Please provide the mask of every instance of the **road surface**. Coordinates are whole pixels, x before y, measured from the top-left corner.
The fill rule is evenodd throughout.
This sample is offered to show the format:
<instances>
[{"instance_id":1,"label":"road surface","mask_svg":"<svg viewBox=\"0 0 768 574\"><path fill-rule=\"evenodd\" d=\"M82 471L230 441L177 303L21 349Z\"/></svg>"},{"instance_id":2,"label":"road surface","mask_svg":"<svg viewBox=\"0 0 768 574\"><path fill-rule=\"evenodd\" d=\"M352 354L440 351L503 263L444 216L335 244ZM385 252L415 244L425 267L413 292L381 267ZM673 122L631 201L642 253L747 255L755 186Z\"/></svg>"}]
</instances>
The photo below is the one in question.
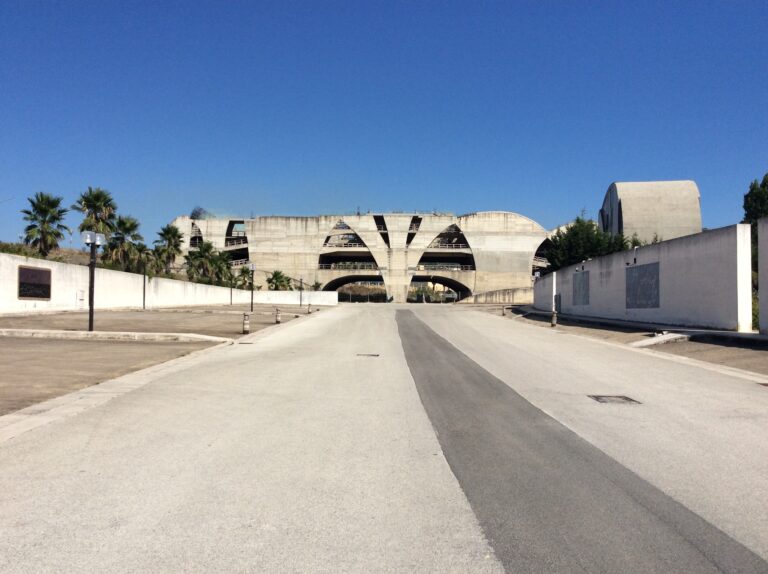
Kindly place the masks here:
<instances>
[{"instance_id":1,"label":"road surface","mask_svg":"<svg viewBox=\"0 0 768 574\"><path fill-rule=\"evenodd\" d=\"M759 377L520 324L456 306L358 304L322 312L187 359L99 387L106 398L91 393L0 418L0 571L5 572L698 572L768 572L768 389ZM587 395L627 395L637 404L597 403Z\"/></svg>"}]
</instances>

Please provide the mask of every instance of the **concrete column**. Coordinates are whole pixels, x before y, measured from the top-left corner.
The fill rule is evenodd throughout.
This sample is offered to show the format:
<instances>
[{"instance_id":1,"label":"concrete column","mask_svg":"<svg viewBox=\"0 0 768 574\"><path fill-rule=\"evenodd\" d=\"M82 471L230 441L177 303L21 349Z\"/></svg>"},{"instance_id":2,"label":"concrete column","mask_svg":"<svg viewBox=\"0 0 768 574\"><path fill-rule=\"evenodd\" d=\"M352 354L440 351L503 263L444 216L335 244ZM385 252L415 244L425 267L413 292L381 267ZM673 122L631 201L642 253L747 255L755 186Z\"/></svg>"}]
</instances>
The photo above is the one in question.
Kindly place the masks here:
<instances>
[{"instance_id":1,"label":"concrete column","mask_svg":"<svg viewBox=\"0 0 768 574\"><path fill-rule=\"evenodd\" d=\"M759 316L759 329L761 334L768 334L768 218L759 219L758 226L758 274L759 288L758 299L760 303Z\"/></svg>"}]
</instances>

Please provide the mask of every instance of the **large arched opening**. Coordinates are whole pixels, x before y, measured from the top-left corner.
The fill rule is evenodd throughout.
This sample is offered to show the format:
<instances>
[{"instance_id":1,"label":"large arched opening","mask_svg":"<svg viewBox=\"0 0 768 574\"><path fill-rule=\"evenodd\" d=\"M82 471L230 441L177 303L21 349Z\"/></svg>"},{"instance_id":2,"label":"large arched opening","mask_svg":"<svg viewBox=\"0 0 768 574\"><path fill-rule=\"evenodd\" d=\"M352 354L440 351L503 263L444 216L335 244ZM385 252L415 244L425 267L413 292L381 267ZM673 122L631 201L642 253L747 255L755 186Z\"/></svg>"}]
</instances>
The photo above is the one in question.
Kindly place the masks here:
<instances>
[{"instance_id":1,"label":"large arched opening","mask_svg":"<svg viewBox=\"0 0 768 574\"><path fill-rule=\"evenodd\" d=\"M367 275L358 274L354 275L348 275L336 278L325 284L322 288L323 291L337 291L339 295L339 302L370 302L372 303L387 302L387 297L385 285L380 275Z\"/></svg>"},{"instance_id":2,"label":"large arched opening","mask_svg":"<svg viewBox=\"0 0 768 574\"><path fill-rule=\"evenodd\" d=\"M369 248L354 230L342 220L338 220L334 227L329 231L322 246L318 261L318 270L378 270L378 266Z\"/></svg>"},{"instance_id":3,"label":"large arched opening","mask_svg":"<svg viewBox=\"0 0 768 574\"><path fill-rule=\"evenodd\" d=\"M471 295L472 291L469 287L457 279L442 275L430 274L428 275L414 275L411 281L408 293L408 302L431 303L449 303L459 301Z\"/></svg>"}]
</instances>

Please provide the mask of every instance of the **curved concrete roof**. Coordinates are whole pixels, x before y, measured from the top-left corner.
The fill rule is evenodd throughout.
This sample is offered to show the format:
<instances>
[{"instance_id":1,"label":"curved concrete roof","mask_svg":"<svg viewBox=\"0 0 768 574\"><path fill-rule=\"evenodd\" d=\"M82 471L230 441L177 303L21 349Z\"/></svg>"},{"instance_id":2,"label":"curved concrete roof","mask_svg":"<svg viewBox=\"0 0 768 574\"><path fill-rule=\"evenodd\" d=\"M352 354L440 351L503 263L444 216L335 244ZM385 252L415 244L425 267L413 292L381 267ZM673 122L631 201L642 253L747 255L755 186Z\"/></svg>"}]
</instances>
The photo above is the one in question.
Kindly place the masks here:
<instances>
[{"instance_id":1,"label":"curved concrete roof","mask_svg":"<svg viewBox=\"0 0 768 574\"><path fill-rule=\"evenodd\" d=\"M690 180L674 181L626 182L614 182L609 186L604 199L599 222L603 230L616 234L622 233L629 238L636 234L641 240L652 241L656 236L660 241L700 232L702 228L699 190L695 182Z\"/></svg>"}]
</instances>

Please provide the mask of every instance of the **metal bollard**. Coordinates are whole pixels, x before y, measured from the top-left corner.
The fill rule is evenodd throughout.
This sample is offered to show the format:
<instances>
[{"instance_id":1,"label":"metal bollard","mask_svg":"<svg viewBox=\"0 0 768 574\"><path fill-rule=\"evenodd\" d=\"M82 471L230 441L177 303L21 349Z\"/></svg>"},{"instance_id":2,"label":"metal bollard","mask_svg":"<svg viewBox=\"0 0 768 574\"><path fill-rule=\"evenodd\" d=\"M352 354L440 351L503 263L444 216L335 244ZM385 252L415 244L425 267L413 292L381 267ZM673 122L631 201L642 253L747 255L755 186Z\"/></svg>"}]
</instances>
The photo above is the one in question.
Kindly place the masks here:
<instances>
[{"instance_id":1,"label":"metal bollard","mask_svg":"<svg viewBox=\"0 0 768 574\"><path fill-rule=\"evenodd\" d=\"M311 307L312 306L308 305L307 310L307 314L311 314L312 312Z\"/></svg>"},{"instance_id":2,"label":"metal bollard","mask_svg":"<svg viewBox=\"0 0 768 574\"><path fill-rule=\"evenodd\" d=\"M553 311L551 315L551 327L556 327L557 325L557 312L555 311Z\"/></svg>"},{"instance_id":3,"label":"metal bollard","mask_svg":"<svg viewBox=\"0 0 768 574\"><path fill-rule=\"evenodd\" d=\"M275 322L276 324L280 324L281 322L281 314L279 308L276 308L275 315Z\"/></svg>"},{"instance_id":4,"label":"metal bollard","mask_svg":"<svg viewBox=\"0 0 768 574\"><path fill-rule=\"evenodd\" d=\"M244 313L243 316L243 322L242 333L245 334L249 334L250 332L250 314L248 313Z\"/></svg>"},{"instance_id":5,"label":"metal bollard","mask_svg":"<svg viewBox=\"0 0 768 574\"><path fill-rule=\"evenodd\" d=\"M502 304L501 311L502 316L505 316L505 308Z\"/></svg>"}]
</instances>

